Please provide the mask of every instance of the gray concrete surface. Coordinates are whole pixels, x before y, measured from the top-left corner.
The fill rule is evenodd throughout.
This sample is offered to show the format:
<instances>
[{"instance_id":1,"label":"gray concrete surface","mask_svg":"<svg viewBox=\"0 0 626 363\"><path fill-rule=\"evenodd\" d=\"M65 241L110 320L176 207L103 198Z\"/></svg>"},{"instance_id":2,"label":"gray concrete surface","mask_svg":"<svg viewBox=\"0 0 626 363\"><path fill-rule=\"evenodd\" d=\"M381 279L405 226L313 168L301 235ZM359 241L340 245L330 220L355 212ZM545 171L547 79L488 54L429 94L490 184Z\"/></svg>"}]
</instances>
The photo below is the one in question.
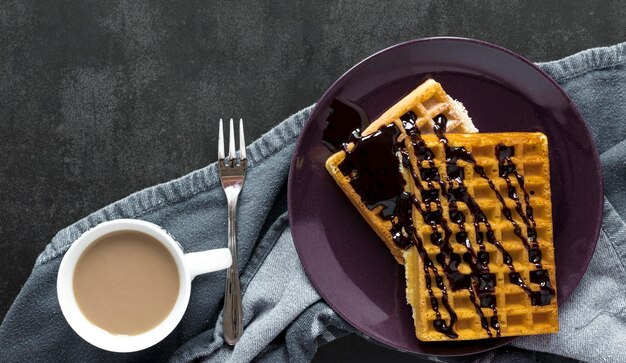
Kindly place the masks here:
<instances>
[{"instance_id":1,"label":"gray concrete surface","mask_svg":"<svg viewBox=\"0 0 626 363\"><path fill-rule=\"evenodd\" d=\"M477 38L497 43L536 61L556 59L590 47L608 45L626 40L626 8L621 1L480 2L440 1L400 1L383 4L377 0L298 2L285 1L207 2L34 1L20 0L0 3L0 317L4 316L30 271L35 258L56 231L95 210L134 191L184 174L215 161L217 121L220 117L244 117L248 140L258 137L288 115L314 102L335 79L364 57L401 41L428 36L449 35ZM316 362L358 360L363 362L384 360L411 361L414 357L392 351L352 336L324 346L317 355Z\"/></svg>"}]
</instances>

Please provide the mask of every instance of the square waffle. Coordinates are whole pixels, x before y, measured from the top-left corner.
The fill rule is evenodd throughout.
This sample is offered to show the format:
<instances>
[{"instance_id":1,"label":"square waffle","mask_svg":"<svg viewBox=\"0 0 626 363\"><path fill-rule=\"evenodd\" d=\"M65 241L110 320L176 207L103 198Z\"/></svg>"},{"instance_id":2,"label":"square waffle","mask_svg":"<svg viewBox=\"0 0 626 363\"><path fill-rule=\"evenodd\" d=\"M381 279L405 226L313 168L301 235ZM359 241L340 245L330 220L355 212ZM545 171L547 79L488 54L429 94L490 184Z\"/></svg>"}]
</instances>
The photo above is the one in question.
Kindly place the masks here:
<instances>
[{"instance_id":1,"label":"square waffle","mask_svg":"<svg viewBox=\"0 0 626 363\"><path fill-rule=\"evenodd\" d=\"M474 274L472 286L474 291L464 288L455 289L447 278L442 279L446 289L448 302L458 319L452 328L458 340L478 339L499 336L515 336L558 332L558 318L552 224L547 138L541 133L502 133L498 134L447 134L448 145L455 147L463 147L473 154L475 161L493 183L493 190L488 180L477 173L472 164L461 160L456 163L463 169L463 184L480 208L494 233L494 240L499 242L512 261L511 268L504 261L504 254L488 240L486 223L479 223L478 231L483 235L483 252L476 240L477 231L473 223L476 219L466 204L458 200L456 209L464 216L463 227L467 233L471 248L487 261L488 271L482 270ZM423 260L414 246L404 251L407 286L407 300L412 307L417 338L424 341L448 340L452 338L435 329L437 318L427 286L428 277L443 321L450 326L450 314L443 303L443 290L439 289L432 269L426 274ZM524 179L524 188L532 209L536 237L529 241L528 228L522 216L533 226L533 222L528 217L524 193L513 173L508 176L518 196L522 213L518 213L516 201L510 197L507 182L500 174L501 168L496 152L497 145L508 145L513 154L510 158L516 170ZM427 255L443 278L445 269L441 263L441 248L432 242L433 226L425 221L420 212L413 208L412 216ZM461 228L449 216L447 221L451 234L449 243L455 256L449 260L459 261L458 272L464 276L473 274L470 265L471 255L466 245L459 243L456 237ZM423 135L422 139L434 155L434 164L441 178L446 179L447 168L443 146L436 135ZM521 236L527 239L529 249L515 231L514 225L506 216L503 203L510 212L510 216L520 229ZM551 299L541 287L541 278L547 272L548 286L553 289ZM450 216L450 204L447 198L441 198L443 215ZM416 184L411 188L424 209L425 204ZM522 282L531 292L511 280L511 274L519 274ZM537 250L541 255L539 267L530 261L538 255ZM422 189L429 190L429 184L421 179ZM489 307L490 299L495 299L495 310ZM499 330L495 328L494 310L496 311ZM441 225L437 224L437 232L445 234ZM503 197L503 202L499 200L494 189ZM452 189L460 185L453 180ZM491 278L482 278L487 273ZM471 295L478 306L473 304Z\"/></svg>"},{"instance_id":2,"label":"square waffle","mask_svg":"<svg viewBox=\"0 0 626 363\"><path fill-rule=\"evenodd\" d=\"M405 264L408 303L412 306L417 338L426 341L481 339L491 337L549 333L558 331L549 175L547 138L540 133L446 134L444 130L475 131L475 127L464 127L463 116L437 83L428 81L386 112L363 132L360 138L329 158L325 166L341 188L388 247L398 262ZM363 192L379 197L378 204L363 196ZM436 135L421 135L425 131L435 131ZM366 176L372 186L362 185Z\"/></svg>"}]
</instances>

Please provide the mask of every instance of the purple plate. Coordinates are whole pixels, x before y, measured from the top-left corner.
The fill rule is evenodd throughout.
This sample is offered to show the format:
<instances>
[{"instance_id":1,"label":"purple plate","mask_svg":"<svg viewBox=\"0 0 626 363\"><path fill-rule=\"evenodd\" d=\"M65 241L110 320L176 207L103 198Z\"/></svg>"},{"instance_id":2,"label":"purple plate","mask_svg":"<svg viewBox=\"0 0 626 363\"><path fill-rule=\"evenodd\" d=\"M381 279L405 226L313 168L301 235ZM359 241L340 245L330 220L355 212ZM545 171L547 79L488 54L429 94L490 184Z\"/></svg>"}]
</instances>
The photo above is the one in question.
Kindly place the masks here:
<instances>
[{"instance_id":1,"label":"purple plate","mask_svg":"<svg viewBox=\"0 0 626 363\"><path fill-rule=\"evenodd\" d=\"M361 106L371 121L430 75L441 83L448 94L463 102L481 132L539 131L549 136L554 236L556 255L558 298L560 304L570 296L585 272L595 247L601 224L603 193L599 157L590 133L572 102L553 80L527 60L503 48L481 41L456 38L430 38L403 43L380 52L359 63L334 83L318 102L302 131L291 164L288 189L290 223L297 251L308 276L321 295L334 310L358 330L383 343L403 351L435 355L463 355L489 350L511 342L514 338L456 342L426 343L416 340L410 308L406 303L404 272L381 241L359 214L325 170L324 163L330 152L321 141L330 102L339 96Z\"/></svg>"}]
</instances>

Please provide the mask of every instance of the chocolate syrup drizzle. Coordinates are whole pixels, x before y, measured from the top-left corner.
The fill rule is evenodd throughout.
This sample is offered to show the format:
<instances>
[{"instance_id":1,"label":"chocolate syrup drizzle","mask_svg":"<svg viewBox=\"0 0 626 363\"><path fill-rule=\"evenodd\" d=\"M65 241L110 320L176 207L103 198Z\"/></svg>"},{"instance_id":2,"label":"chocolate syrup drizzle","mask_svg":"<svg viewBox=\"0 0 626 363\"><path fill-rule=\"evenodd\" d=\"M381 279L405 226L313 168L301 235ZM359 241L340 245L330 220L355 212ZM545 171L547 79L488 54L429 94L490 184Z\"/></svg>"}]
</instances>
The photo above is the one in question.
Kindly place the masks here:
<instances>
[{"instance_id":1,"label":"chocolate syrup drizzle","mask_svg":"<svg viewBox=\"0 0 626 363\"><path fill-rule=\"evenodd\" d=\"M329 114L326 120L327 125L323 132L322 140L331 151L336 152L342 149L342 144L349 140L354 131L364 130L369 124L369 119L365 113L360 107L345 99L334 99L328 107Z\"/></svg>"},{"instance_id":2,"label":"chocolate syrup drizzle","mask_svg":"<svg viewBox=\"0 0 626 363\"><path fill-rule=\"evenodd\" d=\"M495 305L495 297L491 294L495 287L495 281L489 272L488 263L489 256L484 250L484 245L480 244L481 248L480 259L471 244L463 223L464 216L457 208L456 202L448 192L448 187L441 177L435 165L433 152L426 145L415 123L417 119L416 115L410 111L401 117L404 128L411 139L412 146L418 160L418 166L420 177L414 170L408 158L408 152L403 153L403 165L411 170L411 174L425 205L424 209L416 198L414 204L426 223L431 225L432 231L431 242L440 248L438 262L442 265L453 290L468 289L470 294L469 298L480 318L481 325L486 331L489 337L493 337L488 321L480 307L491 307L494 313L490 323L496 331L496 336L500 337L500 327L497 316L497 309ZM449 202L450 216L452 221L459 226L460 231L456 235L457 242L464 245L468 251L464 258L471 268L471 275L466 275L457 270L461 260L459 255L454 253L449 242L452 232L443 213L443 209L439 193L443 194ZM441 226L444 232L443 240L437 226ZM427 183L428 189L423 188L422 179ZM424 161L428 163L428 167L421 166ZM439 185L439 189L435 188L434 181ZM436 210L432 210L433 202L436 206Z\"/></svg>"},{"instance_id":3,"label":"chocolate syrup drizzle","mask_svg":"<svg viewBox=\"0 0 626 363\"><path fill-rule=\"evenodd\" d=\"M531 283L535 283L540 285L540 291L533 291L531 295L531 303L538 306L549 305L556 292L550 282L548 271L543 269L541 262L542 258L537 239L536 223L534 219L533 211L529 194L525 188L524 177L517 170L517 168L511 158L514 154L514 147L501 144L496 146L495 153L499 163L499 176L504 179L507 185L508 196L515 202L517 212L526 226L528 239L522 235L521 230L517 224L511 217L511 213L504 202L502 197L497 190L496 193L503 206L503 212L505 216L514 226L514 232L523 243L528 252L530 262L536 266L536 270L530 272L530 277ZM524 200L526 207L524 212L522 204L516 189L513 185L509 177L510 174L514 174L520 188L524 195Z\"/></svg>"},{"instance_id":4,"label":"chocolate syrup drizzle","mask_svg":"<svg viewBox=\"0 0 626 363\"><path fill-rule=\"evenodd\" d=\"M496 155L499 161L500 175L507 183L509 197L515 201L517 211L527 227L528 239L524 236L497 188L471 154L462 147L450 146L445 135L447 120L444 115L435 116L433 129L444 147L446 162L446 181L442 178L435 165L435 153L426 146L415 123L418 117L410 110L401 119L418 161L416 171L410 160L410 155L403 142L397 140L401 132L393 123L374 133L361 138L359 129L354 129L348 140L356 145L349 151L345 142L340 145L346 152L346 160L339 166L342 173L351 177L350 183L370 210L381 206L379 216L392 222L391 233L394 241L401 249L415 246L423 262L426 285L429 294L431 306L436 316L432 327L450 338L458 338L454 326L458 319L449 302L448 292L442 276L425 249L423 241L415 227L412 215L413 206L420 213L425 223L431 227L430 242L440 249L436 259L440 264L452 290L467 289L470 294L469 298L479 316L483 329L492 337L490 327L496 330L496 337L501 336L495 293L496 277L488 271L489 257L484 244L485 234L488 242L496 247L510 271L509 276L510 282L517 285L527 293L533 305L548 305L554 295L547 271L541 268L541 253L538 247L536 228L529 196L525 189L523 176L518 173L511 157L514 152L513 148L501 144L496 147ZM521 239L529 254L529 259L538 269L530 272L530 281L540 285L540 291L532 291L514 268L511 256L497 239L487 217L464 185L464 169L456 163L460 159L472 165L474 171L487 181L501 203L503 214L513 224L515 234ZM448 200L449 221L457 225L460 231L455 234L456 242L464 246L467 251L462 257L454 252L450 242L453 233L444 214L440 194ZM473 248L464 224L466 216L458 209L458 202L464 203L472 216L478 251ZM406 182L401 172L399 155L403 166L409 171L420 195L420 199L404 190ZM436 287L442 292L441 303L450 316L448 324L443 318L432 285L433 276ZM513 173L524 195L525 211L509 177ZM468 276L458 270L462 260L469 264L471 271ZM327 135L326 143L337 147L338 137ZM490 324L482 311L485 306L493 310ZM344 134L345 128L334 130L333 134ZM485 226L486 232L481 232L480 223ZM360 120L363 126L363 115L359 114Z\"/></svg>"}]
</instances>

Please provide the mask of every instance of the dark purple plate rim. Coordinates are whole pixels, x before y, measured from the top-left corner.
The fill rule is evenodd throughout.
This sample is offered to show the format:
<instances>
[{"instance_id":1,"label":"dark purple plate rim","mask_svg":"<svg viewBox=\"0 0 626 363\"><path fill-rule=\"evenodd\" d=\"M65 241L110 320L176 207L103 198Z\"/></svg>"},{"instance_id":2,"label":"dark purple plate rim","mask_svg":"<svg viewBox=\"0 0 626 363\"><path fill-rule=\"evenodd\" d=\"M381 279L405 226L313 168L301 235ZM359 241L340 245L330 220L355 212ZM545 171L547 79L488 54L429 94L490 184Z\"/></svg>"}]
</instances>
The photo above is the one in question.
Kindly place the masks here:
<instances>
[{"instance_id":1,"label":"dark purple plate rim","mask_svg":"<svg viewBox=\"0 0 626 363\"><path fill-rule=\"evenodd\" d=\"M593 140L591 133L574 103L555 80L529 60L512 51L497 45L481 40L458 37L430 37L407 41L384 49L362 60L348 70L329 87L316 104L325 104L329 102L337 91L346 81L350 74L372 60L393 49L410 47L417 43L446 41L455 42L467 42L493 48L516 58L532 68L555 87L568 104L571 110L582 125L588 139ZM290 165L288 185L288 214L293 237L296 250L306 273L309 279L318 292L331 307L336 312L354 327L359 329L353 322L334 307L332 301L329 301L319 287L317 282L310 274L308 264L303 257L293 234L294 229L293 200L297 197L294 182L296 160L304 140L301 136L296 144ZM577 277L576 285L578 285L591 260L600 234L603 206L604 183L599 155L595 143L591 146L595 172L599 178L600 185L597 191L598 209L601 211L594 222L596 229L594 233L592 253L588 253L580 267L581 274ZM455 354L440 353L441 356L460 356L473 354L490 350L503 346L519 337L507 337L491 341L489 346L474 351ZM407 350L391 341L372 336L366 332L361 332L376 341L400 351L416 354L426 354L421 352ZM312 121L319 117L320 109L315 107L305 122L300 135L306 135L308 130L312 125ZM558 304L562 305L571 295L575 289L574 287L565 294L558 294ZM445 346L445 342L433 344L441 344Z\"/></svg>"}]
</instances>

